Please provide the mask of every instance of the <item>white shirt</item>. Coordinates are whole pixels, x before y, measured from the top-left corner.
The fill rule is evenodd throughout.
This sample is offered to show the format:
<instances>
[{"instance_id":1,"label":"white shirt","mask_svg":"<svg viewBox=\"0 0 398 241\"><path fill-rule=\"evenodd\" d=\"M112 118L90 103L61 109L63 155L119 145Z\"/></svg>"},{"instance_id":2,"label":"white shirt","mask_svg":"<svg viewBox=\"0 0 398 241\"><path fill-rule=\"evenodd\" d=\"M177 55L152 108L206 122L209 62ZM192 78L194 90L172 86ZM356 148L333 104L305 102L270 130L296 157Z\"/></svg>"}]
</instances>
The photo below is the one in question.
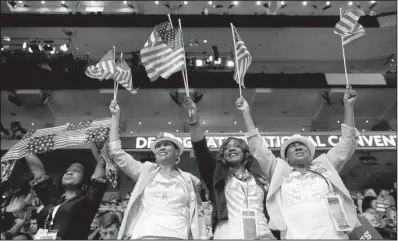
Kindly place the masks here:
<instances>
[{"instance_id":1,"label":"white shirt","mask_svg":"<svg viewBox=\"0 0 398 241\"><path fill-rule=\"evenodd\" d=\"M314 173L308 171L303 177L299 171L293 171L284 181L281 187L281 201L282 211L287 227L287 229L282 237L286 236L286 239L348 239L348 236L342 232L336 231L326 202L326 197L330 191L326 180Z\"/></svg>"},{"instance_id":2,"label":"white shirt","mask_svg":"<svg viewBox=\"0 0 398 241\"><path fill-rule=\"evenodd\" d=\"M233 176L229 176L225 189L225 193L228 211L228 220L221 220L217 225L214 235L214 239L244 239L244 231L242 225L242 216L241 211L245 209L250 209L255 210L256 214L257 235L272 234L268 227L266 218L264 214L263 199L264 201L264 193L260 187L256 183L255 179L252 177L249 181L245 182L241 181ZM248 203L244 202L248 194Z\"/></svg>"},{"instance_id":3,"label":"white shirt","mask_svg":"<svg viewBox=\"0 0 398 241\"><path fill-rule=\"evenodd\" d=\"M188 226L189 204L189 196L185 181L181 175L176 178L170 180L166 179L159 173L148 183L141 196L141 201L143 210L138 220L137 225L133 228L132 235L132 239L136 239L148 237L175 238L182 239L188 239Z\"/></svg>"}]
</instances>

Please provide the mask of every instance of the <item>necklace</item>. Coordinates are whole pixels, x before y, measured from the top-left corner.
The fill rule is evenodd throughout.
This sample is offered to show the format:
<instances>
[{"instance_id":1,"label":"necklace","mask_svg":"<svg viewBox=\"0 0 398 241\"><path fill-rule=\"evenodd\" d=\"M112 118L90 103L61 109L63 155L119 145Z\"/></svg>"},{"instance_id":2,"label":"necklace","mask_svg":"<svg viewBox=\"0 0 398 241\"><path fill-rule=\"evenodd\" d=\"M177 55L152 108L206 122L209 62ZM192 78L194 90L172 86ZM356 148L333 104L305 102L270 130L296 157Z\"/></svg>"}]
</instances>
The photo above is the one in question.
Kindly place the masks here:
<instances>
[{"instance_id":1,"label":"necklace","mask_svg":"<svg viewBox=\"0 0 398 241\"><path fill-rule=\"evenodd\" d=\"M235 171L233 174L236 178L244 182L250 179L251 175L250 174L247 170L246 168L244 173L238 173L238 171Z\"/></svg>"}]
</instances>

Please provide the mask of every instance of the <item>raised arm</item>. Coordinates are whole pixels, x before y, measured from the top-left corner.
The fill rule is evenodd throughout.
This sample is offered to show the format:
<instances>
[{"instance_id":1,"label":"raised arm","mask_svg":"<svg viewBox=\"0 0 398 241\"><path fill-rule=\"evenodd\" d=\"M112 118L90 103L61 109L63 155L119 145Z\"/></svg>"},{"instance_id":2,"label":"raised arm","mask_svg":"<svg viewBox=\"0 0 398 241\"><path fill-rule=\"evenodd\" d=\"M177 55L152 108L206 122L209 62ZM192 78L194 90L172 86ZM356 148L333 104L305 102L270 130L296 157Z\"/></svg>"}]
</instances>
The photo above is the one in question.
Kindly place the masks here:
<instances>
[{"instance_id":1,"label":"raised arm","mask_svg":"<svg viewBox=\"0 0 398 241\"><path fill-rule=\"evenodd\" d=\"M216 162L213 157L207 145L206 139L203 131L200 125L199 121L199 117L196 116L196 106L194 102L187 96L184 101L184 108L190 113L190 117L188 123L190 131L191 137L192 146L195 154L195 159L199 168L199 172L201 177L204 181L209 191L213 190L213 174L216 166Z\"/></svg>"},{"instance_id":2,"label":"raised arm","mask_svg":"<svg viewBox=\"0 0 398 241\"><path fill-rule=\"evenodd\" d=\"M352 156L357 146L356 136L358 136L358 132L355 127L354 116L354 103L357 98L356 91L352 90L351 86L346 89L343 100L344 104L344 123L341 127L342 134L337 145L327 152L327 156L329 160L338 172L341 171L345 164Z\"/></svg>"},{"instance_id":3,"label":"raised arm","mask_svg":"<svg viewBox=\"0 0 398 241\"><path fill-rule=\"evenodd\" d=\"M258 129L255 126L250 113L250 109L248 104L246 100L241 96L236 102L236 108L241 111L243 116L246 127L247 132L245 136L247 138L248 142L249 149L251 153L257 160L262 170L267 178L271 180L274 170L276 166L277 159L272 152L267 146L265 142L259 133Z\"/></svg>"},{"instance_id":4,"label":"raised arm","mask_svg":"<svg viewBox=\"0 0 398 241\"><path fill-rule=\"evenodd\" d=\"M61 194L57 186L51 178L47 176L42 162L34 153L25 157L28 166L32 173L33 173L34 177L30 184L32 188L35 192L37 196L44 205L48 205L54 203L60 198Z\"/></svg>"},{"instance_id":5,"label":"raised arm","mask_svg":"<svg viewBox=\"0 0 398 241\"><path fill-rule=\"evenodd\" d=\"M95 144L96 143L90 143L90 148L93 155L97 163L93 174L91 177L91 181L89 186L88 187L86 195L88 199L94 202L94 205L99 205L103 198L104 194L106 190L106 184L105 175L106 177L105 169L106 165L105 160L101 157L100 153Z\"/></svg>"},{"instance_id":6,"label":"raised arm","mask_svg":"<svg viewBox=\"0 0 398 241\"><path fill-rule=\"evenodd\" d=\"M116 100L112 100L109 108L112 115L111 127L110 130L108 147L109 151L109 156L119 167L123 172L133 180L137 181L141 173L143 165L142 163L134 159L132 156L121 149L121 143L119 137L119 129L120 113L120 109L118 105Z\"/></svg>"}]
</instances>

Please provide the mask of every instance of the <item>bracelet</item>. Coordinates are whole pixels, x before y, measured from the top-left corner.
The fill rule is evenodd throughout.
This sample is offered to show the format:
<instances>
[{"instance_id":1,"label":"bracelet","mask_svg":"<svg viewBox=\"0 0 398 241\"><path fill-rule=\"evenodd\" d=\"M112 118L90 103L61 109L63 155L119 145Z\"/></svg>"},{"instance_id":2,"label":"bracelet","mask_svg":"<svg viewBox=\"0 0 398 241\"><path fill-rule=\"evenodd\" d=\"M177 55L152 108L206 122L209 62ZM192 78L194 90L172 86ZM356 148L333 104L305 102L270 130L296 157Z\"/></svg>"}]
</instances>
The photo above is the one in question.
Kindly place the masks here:
<instances>
[{"instance_id":1,"label":"bracelet","mask_svg":"<svg viewBox=\"0 0 398 241\"><path fill-rule=\"evenodd\" d=\"M49 180L49 176L45 175L42 175L42 176L38 178L33 180L29 183L32 188L33 188L38 185L38 184L47 180L48 178Z\"/></svg>"},{"instance_id":2,"label":"bracelet","mask_svg":"<svg viewBox=\"0 0 398 241\"><path fill-rule=\"evenodd\" d=\"M199 122L200 118L198 116L197 119L191 122L192 121L187 121L187 124L191 126L194 125Z\"/></svg>"}]
</instances>

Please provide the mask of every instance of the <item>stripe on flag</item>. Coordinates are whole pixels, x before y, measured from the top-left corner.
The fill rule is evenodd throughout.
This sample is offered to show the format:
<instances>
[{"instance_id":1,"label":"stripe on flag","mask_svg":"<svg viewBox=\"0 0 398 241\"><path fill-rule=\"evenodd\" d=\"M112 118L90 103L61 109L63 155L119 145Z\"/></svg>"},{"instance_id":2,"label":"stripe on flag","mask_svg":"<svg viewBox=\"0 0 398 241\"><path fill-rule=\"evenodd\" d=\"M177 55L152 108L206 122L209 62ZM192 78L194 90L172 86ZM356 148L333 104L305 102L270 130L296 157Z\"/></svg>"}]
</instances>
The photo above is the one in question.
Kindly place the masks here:
<instances>
[{"instance_id":1,"label":"stripe on flag","mask_svg":"<svg viewBox=\"0 0 398 241\"><path fill-rule=\"evenodd\" d=\"M235 79L235 81L243 87L245 87L244 82L244 77L251 63L252 59L251 55L242 39L238 33L235 27L232 24L232 26L234 33L235 39L232 41L235 41L235 45L236 49L235 48L236 58L236 64L237 64L233 78ZM239 74L238 76L238 71L236 70L239 70Z\"/></svg>"},{"instance_id":2,"label":"stripe on flag","mask_svg":"<svg viewBox=\"0 0 398 241\"><path fill-rule=\"evenodd\" d=\"M361 13L355 10L353 10L343 9L342 12L339 22L335 25L335 28L334 33L343 36L348 34L353 31L357 22L361 15Z\"/></svg>"},{"instance_id":3,"label":"stripe on flag","mask_svg":"<svg viewBox=\"0 0 398 241\"><path fill-rule=\"evenodd\" d=\"M115 51L113 47L111 50L107 52L99 62L94 66L93 65L89 66L88 67L85 72L86 75L91 78L95 78L100 80L109 79L115 74L116 70L115 55Z\"/></svg>"},{"instance_id":4,"label":"stripe on flag","mask_svg":"<svg viewBox=\"0 0 398 241\"><path fill-rule=\"evenodd\" d=\"M165 79L169 78L172 74L185 68L185 51L182 46L181 31L180 29L172 29L170 23L166 22L156 26L140 53L141 57L141 61L145 68L149 77L152 82L158 79L160 76Z\"/></svg>"}]
</instances>

